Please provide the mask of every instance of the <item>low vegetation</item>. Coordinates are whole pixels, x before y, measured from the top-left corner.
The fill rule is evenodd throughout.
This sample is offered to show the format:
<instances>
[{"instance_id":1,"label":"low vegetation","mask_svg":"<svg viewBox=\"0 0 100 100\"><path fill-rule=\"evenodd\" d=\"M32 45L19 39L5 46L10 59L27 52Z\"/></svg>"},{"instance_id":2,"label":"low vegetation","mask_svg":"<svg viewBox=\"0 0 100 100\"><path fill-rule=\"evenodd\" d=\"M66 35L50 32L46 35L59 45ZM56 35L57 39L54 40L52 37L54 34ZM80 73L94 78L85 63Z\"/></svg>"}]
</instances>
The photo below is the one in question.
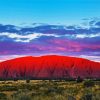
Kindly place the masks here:
<instances>
[{"instance_id":1,"label":"low vegetation","mask_svg":"<svg viewBox=\"0 0 100 100\"><path fill-rule=\"evenodd\" d=\"M53 81L45 80L25 80L9 81L0 81L0 100L100 100L100 81L94 81L96 82L89 80L82 81L81 82L80 77L78 81L67 81L61 80L63 81L59 81L51 80Z\"/></svg>"}]
</instances>

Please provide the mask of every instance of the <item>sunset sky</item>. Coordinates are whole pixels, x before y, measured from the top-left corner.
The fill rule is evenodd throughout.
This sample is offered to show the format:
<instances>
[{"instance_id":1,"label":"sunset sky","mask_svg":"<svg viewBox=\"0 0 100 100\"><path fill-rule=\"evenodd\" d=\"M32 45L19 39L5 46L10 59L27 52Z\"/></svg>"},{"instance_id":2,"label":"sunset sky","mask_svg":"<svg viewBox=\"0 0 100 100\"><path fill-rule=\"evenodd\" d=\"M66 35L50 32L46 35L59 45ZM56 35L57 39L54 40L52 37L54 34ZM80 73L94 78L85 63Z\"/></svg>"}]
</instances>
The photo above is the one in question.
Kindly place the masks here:
<instances>
[{"instance_id":1,"label":"sunset sky","mask_svg":"<svg viewBox=\"0 0 100 100\"><path fill-rule=\"evenodd\" d=\"M55 54L68 56L72 56L81 57L96 61L100 61L100 0L0 0L0 61L22 56L36 56L52 54L55 55Z\"/></svg>"}]
</instances>

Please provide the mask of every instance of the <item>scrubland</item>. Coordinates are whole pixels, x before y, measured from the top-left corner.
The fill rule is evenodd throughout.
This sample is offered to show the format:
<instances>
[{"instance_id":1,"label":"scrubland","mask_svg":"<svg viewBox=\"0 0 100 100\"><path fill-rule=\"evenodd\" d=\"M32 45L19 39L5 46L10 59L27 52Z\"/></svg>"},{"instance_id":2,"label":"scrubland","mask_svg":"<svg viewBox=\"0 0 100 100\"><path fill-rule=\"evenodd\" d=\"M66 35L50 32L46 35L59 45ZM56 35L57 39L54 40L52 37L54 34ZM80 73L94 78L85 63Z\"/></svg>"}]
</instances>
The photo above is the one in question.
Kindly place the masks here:
<instances>
[{"instance_id":1,"label":"scrubland","mask_svg":"<svg viewBox=\"0 0 100 100\"><path fill-rule=\"evenodd\" d=\"M100 81L94 81L86 80L81 82L71 81L59 80L61 81L57 80L26 80L28 81L24 80L19 80L17 81L0 81L0 100L100 100Z\"/></svg>"}]
</instances>

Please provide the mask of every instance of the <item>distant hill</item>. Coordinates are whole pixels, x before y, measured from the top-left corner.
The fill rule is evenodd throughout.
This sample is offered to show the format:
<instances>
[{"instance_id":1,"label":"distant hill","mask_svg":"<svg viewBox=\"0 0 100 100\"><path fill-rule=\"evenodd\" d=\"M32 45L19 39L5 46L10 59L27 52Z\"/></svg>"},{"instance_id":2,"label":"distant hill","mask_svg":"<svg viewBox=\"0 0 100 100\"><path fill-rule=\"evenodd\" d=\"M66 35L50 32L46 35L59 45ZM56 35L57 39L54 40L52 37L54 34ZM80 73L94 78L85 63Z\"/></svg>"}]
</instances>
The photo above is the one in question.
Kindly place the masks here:
<instances>
[{"instance_id":1,"label":"distant hill","mask_svg":"<svg viewBox=\"0 0 100 100\"><path fill-rule=\"evenodd\" d=\"M82 78L88 78L86 77L93 78L100 78L100 63L91 61L86 59L73 57L62 56L54 55L46 55L48 56L33 57L31 56L18 58L10 60L5 61L0 63L0 78L19 78L17 79L24 78L22 79L27 78L39 79L44 78L48 79L63 78L77 78L79 75Z\"/></svg>"}]
</instances>

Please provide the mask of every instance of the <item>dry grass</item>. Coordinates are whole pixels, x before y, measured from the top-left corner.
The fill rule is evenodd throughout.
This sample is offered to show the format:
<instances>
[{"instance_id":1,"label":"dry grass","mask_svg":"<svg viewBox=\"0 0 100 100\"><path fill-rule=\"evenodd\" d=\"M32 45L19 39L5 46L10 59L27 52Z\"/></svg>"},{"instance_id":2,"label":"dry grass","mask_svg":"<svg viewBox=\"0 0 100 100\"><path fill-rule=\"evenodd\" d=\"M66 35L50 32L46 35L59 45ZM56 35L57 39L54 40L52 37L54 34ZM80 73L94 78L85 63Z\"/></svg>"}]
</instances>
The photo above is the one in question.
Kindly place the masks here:
<instances>
[{"instance_id":1,"label":"dry grass","mask_svg":"<svg viewBox=\"0 0 100 100\"><path fill-rule=\"evenodd\" d=\"M24 80L21 80L17 81L9 81L3 82L5 81L0 81L0 94L1 92L0 97L1 99L0 100L76 100L74 99L79 100L87 100L85 99L84 99L86 95L92 95L92 100L100 100L100 82L97 83L99 84L94 84L96 85L90 87L86 87L84 86L84 82L80 83L78 83L74 81L69 82L67 81L62 81L58 82L56 81L52 81L44 80L46 81L38 80L31 80L30 83L26 83L26 81ZM3 93L4 94L6 95L6 98L2 98ZM72 99L67 99L70 98Z\"/></svg>"}]
</instances>

